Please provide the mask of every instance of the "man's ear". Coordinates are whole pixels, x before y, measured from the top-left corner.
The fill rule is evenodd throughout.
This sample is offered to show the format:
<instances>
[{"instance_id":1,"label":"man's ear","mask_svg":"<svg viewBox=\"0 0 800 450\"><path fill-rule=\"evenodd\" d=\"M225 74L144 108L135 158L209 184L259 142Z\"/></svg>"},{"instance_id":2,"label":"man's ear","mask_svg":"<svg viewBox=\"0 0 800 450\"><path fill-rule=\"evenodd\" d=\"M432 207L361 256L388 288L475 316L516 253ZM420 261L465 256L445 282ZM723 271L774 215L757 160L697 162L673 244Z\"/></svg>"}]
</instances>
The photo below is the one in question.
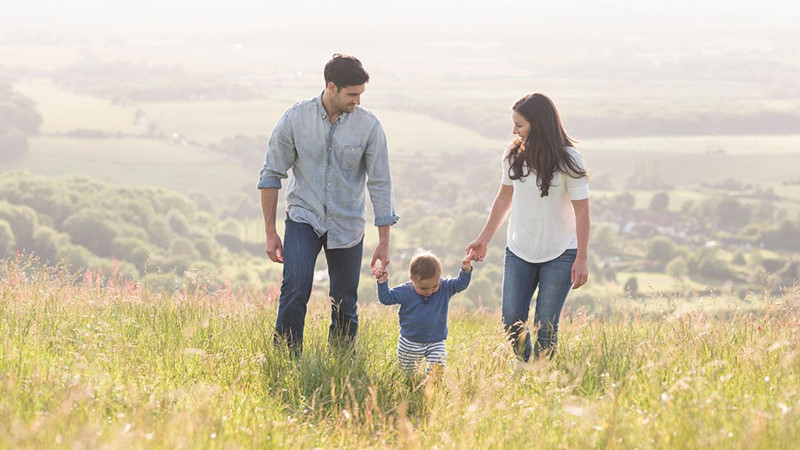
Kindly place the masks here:
<instances>
[{"instance_id":1,"label":"man's ear","mask_svg":"<svg viewBox=\"0 0 800 450\"><path fill-rule=\"evenodd\" d=\"M334 94L338 92L338 89L334 82L331 81L327 83L326 89L329 93Z\"/></svg>"}]
</instances>

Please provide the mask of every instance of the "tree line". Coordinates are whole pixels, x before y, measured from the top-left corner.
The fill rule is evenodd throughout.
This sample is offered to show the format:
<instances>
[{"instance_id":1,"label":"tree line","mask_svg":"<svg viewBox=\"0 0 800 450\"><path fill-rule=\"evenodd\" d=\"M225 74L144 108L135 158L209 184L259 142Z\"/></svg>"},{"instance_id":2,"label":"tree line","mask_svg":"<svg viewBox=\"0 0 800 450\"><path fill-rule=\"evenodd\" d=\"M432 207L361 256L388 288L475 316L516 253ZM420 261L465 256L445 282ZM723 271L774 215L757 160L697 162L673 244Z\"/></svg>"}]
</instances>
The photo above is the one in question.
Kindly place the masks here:
<instances>
[{"instance_id":1,"label":"tree line","mask_svg":"<svg viewBox=\"0 0 800 450\"><path fill-rule=\"evenodd\" d=\"M13 90L11 84L0 81L0 160L8 160L20 157L28 151L28 136L37 134L43 119L32 100L20 93Z\"/></svg>"}]
</instances>

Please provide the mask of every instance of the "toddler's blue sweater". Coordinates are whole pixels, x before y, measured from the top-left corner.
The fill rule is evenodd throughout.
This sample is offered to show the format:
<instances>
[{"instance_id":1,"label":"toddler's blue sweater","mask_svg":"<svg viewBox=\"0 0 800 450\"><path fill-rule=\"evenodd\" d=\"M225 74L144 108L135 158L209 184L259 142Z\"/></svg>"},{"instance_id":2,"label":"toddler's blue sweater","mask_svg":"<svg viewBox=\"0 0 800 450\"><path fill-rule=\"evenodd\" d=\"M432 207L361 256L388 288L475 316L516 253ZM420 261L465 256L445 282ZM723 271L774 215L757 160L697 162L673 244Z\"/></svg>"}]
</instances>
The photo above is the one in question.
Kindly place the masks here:
<instances>
[{"instance_id":1,"label":"toddler's blue sweater","mask_svg":"<svg viewBox=\"0 0 800 450\"><path fill-rule=\"evenodd\" d=\"M426 298L416 293L413 284L409 281L392 289L388 288L388 282L378 283L378 298L381 303L387 305L400 304L399 314L400 334L405 338L416 343L431 343L445 340L448 332L447 321L449 302L453 295L466 289L470 283L472 270L468 273L460 270L458 277L454 279L440 279L439 291Z\"/></svg>"}]
</instances>

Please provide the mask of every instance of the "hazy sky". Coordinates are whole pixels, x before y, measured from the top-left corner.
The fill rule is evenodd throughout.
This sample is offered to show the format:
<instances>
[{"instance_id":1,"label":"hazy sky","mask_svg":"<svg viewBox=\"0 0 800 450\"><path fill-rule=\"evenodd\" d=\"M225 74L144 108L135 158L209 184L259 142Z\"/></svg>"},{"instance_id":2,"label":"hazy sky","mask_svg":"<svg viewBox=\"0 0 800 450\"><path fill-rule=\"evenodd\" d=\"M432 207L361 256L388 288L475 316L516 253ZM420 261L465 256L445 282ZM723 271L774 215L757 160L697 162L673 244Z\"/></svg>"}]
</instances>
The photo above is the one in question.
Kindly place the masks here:
<instances>
[{"instance_id":1,"label":"hazy sky","mask_svg":"<svg viewBox=\"0 0 800 450\"><path fill-rule=\"evenodd\" d=\"M144 28L198 27L211 28L300 25L322 27L332 33L352 31L375 25L423 26L430 29L437 26L470 28L480 35L481 28L525 24L562 27L579 26L587 27L672 25L676 26L763 25L787 26L796 25L800 16L800 2L793 0L674 0L641 1L625 0L544 1L514 0L358 0L341 2L314 0L196 0L139 0L135 2L107 0L19 0L4 2L0 23L7 27L37 28L42 27L63 30L94 28L113 30Z\"/></svg>"}]
</instances>

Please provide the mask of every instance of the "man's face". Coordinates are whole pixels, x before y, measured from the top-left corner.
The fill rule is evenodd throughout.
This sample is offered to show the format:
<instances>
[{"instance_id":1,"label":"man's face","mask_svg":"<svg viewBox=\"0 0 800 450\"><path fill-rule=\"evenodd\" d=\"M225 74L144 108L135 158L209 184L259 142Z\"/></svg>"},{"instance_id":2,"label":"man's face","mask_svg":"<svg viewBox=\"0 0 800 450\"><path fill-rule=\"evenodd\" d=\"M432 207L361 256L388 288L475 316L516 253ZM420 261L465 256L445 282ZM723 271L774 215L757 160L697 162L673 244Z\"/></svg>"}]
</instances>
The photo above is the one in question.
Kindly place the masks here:
<instances>
[{"instance_id":1,"label":"man's face","mask_svg":"<svg viewBox=\"0 0 800 450\"><path fill-rule=\"evenodd\" d=\"M352 113L355 109L356 106L360 104L360 98L366 88L366 83L358 86L346 86L339 89L331 82L327 88L332 90L332 97L331 106L341 112L346 113Z\"/></svg>"}]
</instances>

